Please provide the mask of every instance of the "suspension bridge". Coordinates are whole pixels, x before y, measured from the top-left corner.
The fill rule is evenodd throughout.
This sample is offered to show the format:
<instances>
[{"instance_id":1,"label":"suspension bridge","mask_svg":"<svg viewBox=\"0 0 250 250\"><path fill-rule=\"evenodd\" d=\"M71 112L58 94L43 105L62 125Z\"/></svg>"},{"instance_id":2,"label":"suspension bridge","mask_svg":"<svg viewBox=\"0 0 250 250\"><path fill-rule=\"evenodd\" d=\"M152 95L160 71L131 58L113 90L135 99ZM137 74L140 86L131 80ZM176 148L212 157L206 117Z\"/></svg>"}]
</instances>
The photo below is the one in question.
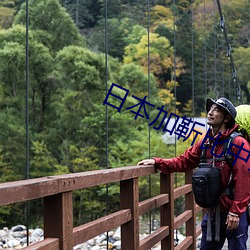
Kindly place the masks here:
<instances>
[{"instance_id":1,"label":"suspension bridge","mask_svg":"<svg viewBox=\"0 0 250 250\"><path fill-rule=\"evenodd\" d=\"M26 132L26 156L27 160L26 169L26 179L12 182L0 183L0 206L10 205L42 199L43 211L44 240L28 246L22 249L29 250L71 250L77 245L116 228L121 227L121 250L147 250L153 248L156 244L160 244L162 250L172 250L197 249L197 240L201 234L201 228L197 218L207 212L196 204L193 197L191 181L192 172L185 173L185 184L175 188L175 178L174 174L165 175L157 172L154 166L127 166L110 169L108 162L108 130L108 112L106 108L106 169L38 178L29 178L29 94L29 64L28 57L29 49L28 18L29 12L27 0L26 11L27 24L26 43ZM120 209L90 222L74 227L74 212L73 192L79 190L111 184L112 183L119 183ZM241 89L236 70L222 10L219 0L217 2L220 18L220 27L226 43L228 57L236 92L235 96L240 104L242 102ZM160 225L145 238L140 239L139 235L140 229L140 217L156 209L160 210ZM140 200L139 187L139 177L149 177L149 186L151 186L150 179L152 175L156 175L160 184L160 191L156 196L152 196L145 200ZM183 196L184 212L175 217L175 201ZM176 230L181 227L185 228L185 238L176 245ZM105 55L106 67L108 69L108 49L107 32L105 32L105 41L106 51ZM148 79L150 79L150 46L148 46ZM194 71L192 66L192 98L194 101ZM172 78L176 82L176 56L174 53L174 72ZM150 15L148 15L148 44L150 39ZM108 74L107 69L105 78L106 84L106 92L108 89ZM149 131L149 157L151 157L150 146L150 128ZM150 98L150 80L148 80L148 93ZM194 45L192 41L192 58L194 55ZM148 1L148 13L150 13L150 1ZM108 30L107 23L105 23L105 30ZM227 249L227 242L226 242L223 249ZM105 6L107 15L107 0ZM250 244L248 240L248 247L250 250ZM176 85L174 90L176 95Z\"/></svg>"}]
</instances>

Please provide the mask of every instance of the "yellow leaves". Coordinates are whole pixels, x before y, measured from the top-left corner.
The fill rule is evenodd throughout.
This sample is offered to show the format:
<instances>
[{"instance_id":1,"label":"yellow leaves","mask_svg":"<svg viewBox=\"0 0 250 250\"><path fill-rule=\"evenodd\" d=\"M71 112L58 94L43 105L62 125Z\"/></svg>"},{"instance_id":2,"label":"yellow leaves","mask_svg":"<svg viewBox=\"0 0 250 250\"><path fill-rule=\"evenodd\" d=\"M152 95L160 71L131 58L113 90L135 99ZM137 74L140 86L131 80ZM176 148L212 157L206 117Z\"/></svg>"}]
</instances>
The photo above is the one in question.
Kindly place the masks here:
<instances>
[{"instance_id":1,"label":"yellow leaves","mask_svg":"<svg viewBox=\"0 0 250 250\"><path fill-rule=\"evenodd\" d=\"M179 83L173 80L169 81L167 81L166 84L167 89L171 90L169 91L174 91L174 88L179 86Z\"/></svg>"},{"instance_id":2,"label":"yellow leaves","mask_svg":"<svg viewBox=\"0 0 250 250\"><path fill-rule=\"evenodd\" d=\"M128 45L125 49L124 63L127 64L133 62L139 64L143 67L145 74L148 70L149 65L150 66L150 70L154 75L158 75L163 74L167 71L168 72L173 72L174 70L173 48L170 44L169 40L167 38L159 36L159 34L153 33L149 33L149 42L147 35L142 36L138 44L132 44ZM180 74L185 72L184 66L185 66L184 62L178 57L176 57L175 72L175 76L179 76ZM148 42L150 47L148 48ZM147 61L149 57L149 62Z\"/></svg>"},{"instance_id":3,"label":"yellow leaves","mask_svg":"<svg viewBox=\"0 0 250 250\"><path fill-rule=\"evenodd\" d=\"M165 37L161 37L155 33L150 33L149 40L150 46L148 52L148 36L146 35L143 36L138 44L131 44L125 47L125 52L124 63L129 63L134 62L138 63L143 67L145 72L147 72L148 66L148 53L149 51L150 63L150 68L152 73L157 74L163 73L163 71L167 69L172 67L171 55L173 54L173 49L170 45L169 41Z\"/></svg>"},{"instance_id":4,"label":"yellow leaves","mask_svg":"<svg viewBox=\"0 0 250 250\"><path fill-rule=\"evenodd\" d=\"M227 0L227 4L232 7L229 8L235 8L239 9L237 8L242 8L242 6L246 6L247 5L249 0L236 0L238 1L232 0Z\"/></svg>"},{"instance_id":5,"label":"yellow leaves","mask_svg":"<svg viewBox=\"0 0 250 250\"><path fill-rule=\"evenodd\" d=\"M176 67L175 72L176 76L180 76L180 74L182 74L186 72L185 68L185 64L184 61L182 61L180 57L176 57L175 62L176 60Z\"/></svg>"},{"instance_id":6,"label":"yellow leaves","mask_svg":"<svg viewBox=\"0 0 250 250\"><path fill-rule=\"evenodd\" d=\"M193 102L191 98L190 100L188 100L187 104L186 102L184 108L183 109L183 113L186 115L190 115L188 116L192 115L193 109Z\"/></svg>"},{"instance_id":7,"label":"yellow leaves","mask_svg":"<svg viewBox=\"0 0 250 250\"><path fill-rule=\"evenodd\" d=\"M167 81L166 84L166 88L162 88L158 91L158 95L161 101L166 108L167 108L168 112L173 112L178 115L180 114L179 110L175 107L178 107L180 104L181 103L177 101L174 96L174 89L179 86L179 83L174 81Z\"/></svg>"},{"instance_id":8,"label":"yellow leaves","mask_svg":"<svg viewBox=\"0 0 250 250\"><path fill-rule=\"evenodd\" d=\"M171 103L174 98L174 97L173 93L169 92L171 91L167 89L160 89L158 94L165 106L166 105L167 105Z\"/></svg>"},{"instance_id":9,"label":"yellow leaves","mask_svg":"<svg viewBox=\"0 0 250 250\"><path fill-rule=\"evenodd\" d=\"M151 16L152 18L156 18L161 20L164 19L169 18L173 20L173 16L172 11L168 8L165 7L161 5L157 5L153 7L151 11Z\"/></svg>"},{"instance_id":10,"label":"yellow leaves","mask_svg":"<svg viewBox=\"0 0 250 250\"><path fill-rule=\"evenodd\" d=\"M0 7L0 30L1 28L6 29L10 27L11 27L14 17L14 11L15 11L13 7L13 9L5 7Z\"/></svg>"},{"instance_id":11,"label":"yellow leaves","mask_svg":"<svg viewBox=\"0 0 250 250\"><path fill-rule=\"evenodd\" d=\"M151 9L150 18L152 24L151 26L153 32L157 27L161 26L164 26L172 30L173 30L173 14L171 10L170 9L160 5L156 5Z\"/></svg>"},{"instance_id":12,"label":"yellow leaves","mask_svg":"<svg viewBox=\"0 0 250 250\"><path fill-rule=\"evenodd\" d=\"M205 112L201 112L200 117L207 117L207 113Z\"/></svg>"}]
</instances>

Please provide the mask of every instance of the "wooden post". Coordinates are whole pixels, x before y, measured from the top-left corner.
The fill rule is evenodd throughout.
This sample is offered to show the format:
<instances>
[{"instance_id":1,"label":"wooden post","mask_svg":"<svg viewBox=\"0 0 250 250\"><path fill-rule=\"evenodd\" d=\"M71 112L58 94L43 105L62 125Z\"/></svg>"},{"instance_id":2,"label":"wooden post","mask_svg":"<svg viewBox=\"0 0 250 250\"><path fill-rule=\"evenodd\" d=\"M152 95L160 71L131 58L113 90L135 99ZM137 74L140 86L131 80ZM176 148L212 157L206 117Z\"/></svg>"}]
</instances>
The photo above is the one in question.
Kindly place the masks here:
<instances>
[{"instance_id":1,"label":"wooden post","mask_svg":"<svg viewBox=\"0 0 250 250\"><path fill-rule=\"evenodd\" d=\"M164 250L173 250L174 248L174 181L173 174L170 174L166 175L162 173L160 175L160 193L163 194L169 194L169 203L165 204L162 206L160 211L161 215L161 226L168 226L169 228L169 234L166 238L161 241L161 249Z\"/></svg>"},{"instance_id":2,"label":"wooden post","mask_svg":"<svg viewBox=\"0 0 250 250\"><path fill-rule=\"evenodd\" d=\"M131 209L131 212L132 220L122 225L121 226L121 249L138 250L139 250L139 197L138 178L134 178L134 179L125 180L120 182L120 203L121 209Z\"/></svg>"},{"instance_id":3,"label":"wooden post","mask_svg":"<svg viewBox=\"0 0 250 250\"><path fill-rule=\"evenodd\" d=\"M59 238L59 242L60 250L73 250L73 222L72 199L72 192L64 192L66 193L55 194L57 195L49 196L44 198L44 238Z\"/></svg>"},{"instance_id":4,"label":"wooden post","mask_svg":"<svg viewBox=\"0 0 250 250\"><path fill-rule=\"evenodd\" d=\"M187 249L190 250L196 250L196 208L195 210L196 205L193 194L193 192L191 192L185 195L185 210L192 210L192 216L186 223L186 236L191 236L193 237L193 241L192 245ZM191 184L192 171L185 173L185 183L187 184Z\"/></svg>"}]
</instances>

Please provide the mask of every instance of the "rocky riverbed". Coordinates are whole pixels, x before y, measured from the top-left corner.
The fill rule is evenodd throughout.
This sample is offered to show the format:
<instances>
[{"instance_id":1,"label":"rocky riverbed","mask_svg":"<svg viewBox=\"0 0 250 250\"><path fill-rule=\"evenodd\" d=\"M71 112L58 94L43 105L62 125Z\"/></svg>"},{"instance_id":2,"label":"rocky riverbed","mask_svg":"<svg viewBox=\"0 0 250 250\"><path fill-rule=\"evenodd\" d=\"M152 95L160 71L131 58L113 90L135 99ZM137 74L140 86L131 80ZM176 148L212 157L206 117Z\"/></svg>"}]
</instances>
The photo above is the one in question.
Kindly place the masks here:
<instances>
[{"instance_id":1,"label":"rocky riverbed","mask_svg":"<svg viewBox=\"0 0 250 250\"><path fill-rule=\"evenodd\" d=\"M107 237L107 234L102 234L82 244L80 244L74 247L74 250L101 250L108 249L117 250L121 249L121 237L120 228L113 231L109 231ZM21 249L27 246L27 228L23 225L18 225L11 228L10 229L6 227L0 230L0 249L6 249L10 250ZM29 229L29 245L40 241L44 239L43 229L39 228L34 229ZM152 248L152 250L161 250L160 243ZM180 241L185 237L180 234L178 237ZM139 236L141 239L147 236L147 234L143 234Z\"/></svg>"}]
</instances>

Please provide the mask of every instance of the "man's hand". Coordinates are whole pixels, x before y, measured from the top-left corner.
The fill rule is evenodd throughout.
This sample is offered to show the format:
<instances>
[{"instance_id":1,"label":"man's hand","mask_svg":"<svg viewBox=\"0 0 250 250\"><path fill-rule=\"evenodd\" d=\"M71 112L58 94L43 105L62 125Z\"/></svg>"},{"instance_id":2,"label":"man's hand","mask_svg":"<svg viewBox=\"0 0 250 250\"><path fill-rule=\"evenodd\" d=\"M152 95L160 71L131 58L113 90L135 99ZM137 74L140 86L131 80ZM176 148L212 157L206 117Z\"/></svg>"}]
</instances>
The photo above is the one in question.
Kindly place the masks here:
<instances>
[{"instance_id":1,"label":"man's hand","mask_svg":"<svg viewBox=\"0 0 250 250\"><path fill-rule=\"evenodd\" d=\"M240 220L239 216L236 215L236 216L229 214L227 216L226 225L227 223L227 228L228 230L232 230L236 229L239 225L239 220Z\"/></svg>"},{"instance_id":2,"label":"man's hand","mask_svg":"<svg viewBox=\"0 0 250 250\"><path fill-rule=\"evenodd\" d=\"M143 160L137 163L137 165L155 165L155 160L153 159L146 159L144 160Z\"/></svg>"}]
</instances>

